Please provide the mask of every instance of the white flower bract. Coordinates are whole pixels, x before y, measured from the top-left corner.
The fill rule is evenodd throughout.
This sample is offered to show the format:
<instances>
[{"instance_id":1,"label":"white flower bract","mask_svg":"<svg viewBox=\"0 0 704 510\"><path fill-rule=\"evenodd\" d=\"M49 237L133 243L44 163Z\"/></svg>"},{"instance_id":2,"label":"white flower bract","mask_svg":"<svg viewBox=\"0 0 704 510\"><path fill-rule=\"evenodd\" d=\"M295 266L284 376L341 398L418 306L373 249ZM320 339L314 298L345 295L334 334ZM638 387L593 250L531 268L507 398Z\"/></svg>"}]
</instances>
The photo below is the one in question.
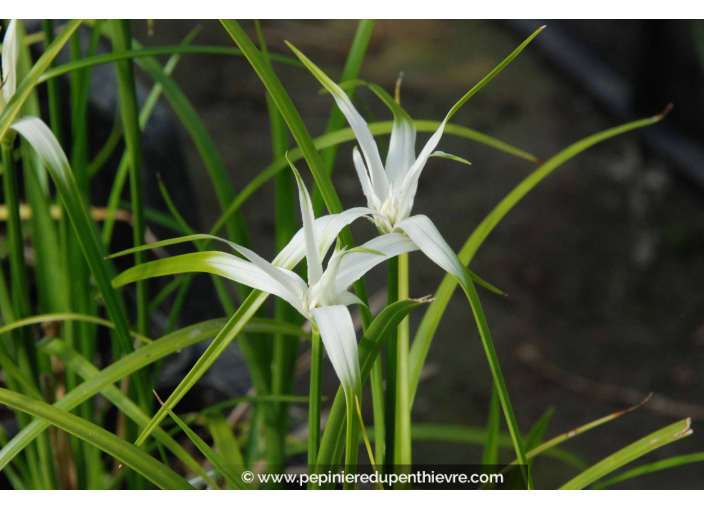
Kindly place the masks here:
<instances>
[{"instance_id":1,"label":"white flower bract","mask_svg":"<svg viewBox=\"0 0 704 510\"><path fill-rule=\"evenodd\" d=\"M3 41L2 52L0 62L2 69L2 94L0 94L0 114L4 109L6 104L10 101L16 90L17 84L17 71L16 73L18 54L19 48L17 43L16 28L17 20L12 19L7 27Z\"/></svg>"},{"instance_id":2,"label":"white flower bract","mask_svg":"<svg viewBox=\"0 0 704 510\"><path fill-rule=\"evenodd\" d=\"M450 112L416 158L415 153L416 127L412 119L388 93L374 84L366 84L393 112L394 120L386 163L382 164L378 148L370 129L343 89L328 77L304 55L289 43L289 45L298 57L333 97L355 133L361 152L355 147L353 151L353 162L374 223L381 234L404 233L433 261L464 284L469 284L469 279L474 278L479 281L460 261L429 218L421 215L411 215L420 175L429 157L436 156L467 163L464 159L441 152L433 152L441 138L448 119L465 100L460 100Z\"/></svg>"}]
</instances>

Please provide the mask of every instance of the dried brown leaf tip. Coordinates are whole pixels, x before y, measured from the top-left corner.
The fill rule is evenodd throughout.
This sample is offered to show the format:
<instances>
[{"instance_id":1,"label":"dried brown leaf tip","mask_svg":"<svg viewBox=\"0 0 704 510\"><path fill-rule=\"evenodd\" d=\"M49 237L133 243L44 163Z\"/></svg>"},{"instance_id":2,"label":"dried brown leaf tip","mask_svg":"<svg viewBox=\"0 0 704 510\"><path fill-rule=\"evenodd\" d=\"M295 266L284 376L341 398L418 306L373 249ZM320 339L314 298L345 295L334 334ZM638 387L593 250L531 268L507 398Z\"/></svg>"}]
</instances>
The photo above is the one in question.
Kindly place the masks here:
<instances>
[{"instance_id":1,"label":"dried brown leaf tip","mask_svg":"<svg viewBox=\"0 0 704 510\"><path fill-rule=\"evenodd\" d=\"M663 111L663 112L655 116L656 121L660 121L666 117L674 107L673 103L669 103Z\"/></svg>"},{"instance_id":2,"label":"dried brown leaf tip","mask_svg":"<svg viewBox=\"0 0 704 510\"><path fill-rule=\"evenodd\" d=\"M628 413L637 409L644 405L651 399L654 394L653 392L650 392L641 402L627 409L620 411L617 412L613 414L614 418L622 416L624 414Z\"/></svg>"}]
</instances>

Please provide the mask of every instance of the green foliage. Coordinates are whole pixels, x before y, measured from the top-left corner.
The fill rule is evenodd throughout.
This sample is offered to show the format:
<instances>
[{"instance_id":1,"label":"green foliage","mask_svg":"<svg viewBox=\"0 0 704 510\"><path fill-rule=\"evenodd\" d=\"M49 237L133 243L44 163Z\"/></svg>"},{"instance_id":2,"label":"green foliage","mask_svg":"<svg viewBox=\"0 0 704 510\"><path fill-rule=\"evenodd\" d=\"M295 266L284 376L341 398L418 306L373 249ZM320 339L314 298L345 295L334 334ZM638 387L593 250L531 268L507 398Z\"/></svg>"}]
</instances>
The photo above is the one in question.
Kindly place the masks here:
<instances>
[{"instance_id":1,"label":"green foliage","mask_svg":"<svg viewBox=\"0 0 704 510\"><path fill-rule=\"evenodd\" d=\"M356 138L337 105L332 107L324 133L314 139L275 71L282 65L308 68L332 91L336 84L296 49L299 59L269 51L260 22L254 22L258 48L236 20L220 20L237 47L192 45L200 27L194 28L179 45L145 47L132 36L128 20L69 20L57 34L51 20L43 20L43 33L26 35L20 21L16 26L19 51L11 81L5 76L10 68L3 59L3 78L18 85L15 93L0 111L4 208L8 236L1 249L9 261L9 278L0 270L0 372L7 389L0 387L0 402L14 410L18 431L10 438L0 426L0 470L15 489L90 488L137 488L192 489L186 480L197 476L212 488L253 489L242 480L242 472L265 464L271 472L281 472L289 454L308 452L309 473L326 471L329 465L340 465L346 451L345 472L356 468L363 404L360 393L347 400L341 386L330 404L324 394L321 375L326 353L317 327L305 328L296 309L277 298L272 319L263 305L269 295L238 282L232 294L224 281L241 258L210 250L214 240L248 247L250 238L241 208L272 178L276 184L272 199L277 257L272 270L305 271L305 262L285 251L298 231L296 190L288 162L306 161L315 182L311 203L317 223L324 212L344 213L331 177L340 147ZM459 253L455 274L445 276L432 299L413 300L408 276L414 272L405 254L388 260L388 305L373 318L362 278L354 284L363 326L358 348L362 385L370 378L374 423L363 434L369 458L382 472L412 462L412 443L429 440L474 445L484 464L496 464L513 449L517 459L504 470L520 485L533 486L529 470L537 456L552 457L578 473L561 489L604 488L635 477L704 460L704 453L675 456L613 475L615 471L655 449L692 434L686 419L645 437L590 467L562 447L569 439L607 423L633 409L614 413L543 442L553 411L549 408L527 434L521 435L475 283L503 295L466 268L485 240L522 198L559 167L595 144L660 121L667 113L612 128L580 140L544 162L531 153L464 126L447 123L454 113L519 55L543 28L537 30L453 106L445 120L413 120L400 105L398 86L395 97L377 85L360 79L375 21L359 21L340 78L341 95L357 100L356 87L367 87L390 110L394 120L368 123L372 137L384 137L401 125L431 134L444 125L444 132L538 165L476 227ZM238 192L228 177L227 166L201 117L172 74L179 59L198 55L245 58L264 87L271 138L271 162ZM423 369L437 329L458 282L468 298L492 374L492 394L486 428L439 424L412 424L411 412ZM151 114L163 94L202 158L220 207L220 216L205 235L186 222L166 190L173 185L165 168L160 186L168 213L145 208L141 144ZM236 338L253 384L252 392L179 417L173 410ZM115 65L119 104L112 132L100 151L90 148L89 93L94 66ZM187 293L195 271L211 273L213 285L227 316L174 330L182 307L197 298ZM210 345L166 400L152 416L155 403L150 391L165 358L188 347L212 339ZM96 215L91 179L98 175L124 140L124 151L102 215ZM133 232L132 247L106 258L119 208L128 209ZM291 404L309 406L308 441L289 436ZM151 260L150 251L183 242L193 243L195 253ZM357 247L347 226L329 240L355 254L385 254ZM166 305L175 295L163 337L154 340L153 311ZM165 226L184 236L144 245L149 224ZM311 348L310 384L306 393L294 396L295 380L307 371L299 350ZM140 110L138 106L136 65L155 83ZM113 356L97 356L97 326L109 328ZM181 274L157 294L150 295L147 278ZM136 308L128 311L118 287L136 283ZM115 277L112 257L132 254L135 265ZM415 308L429 304L412 340L408 316ZM470 161L436 150L443 166ZM28 46L44 38L43 52L34 63ZM87 52L83 56L77 29L91 31ZM67 42L71 59L60 66L53 62ZM48 122L41 121L40 98L47 89ZM110 41L111 52L96 54L101 37ZM110 471L102 451L125 467ZM71 93L62 96L58 78L67 77ZM222 411L235 405L235 419L225 418ZM129 178L129 201L120 202ZM33 264L26 260L26 247L33 248ZM502 431L501 408L509 433ZM170 56L165 66L154 57ZM117 409L117 426L108 413ZM25 223L27 206L33 215ZM253 405L253 413L238 412ZM321 431L321 416L329 415Z\"/></svg>"},{"instance_id":2,"label":"green foliage","mask_svg":"<svg viewBox=\"0 0 704 510\"><path fill-rule=\"evenodd\" d=\"M4 404L27 413L70 433L106 452L148 479L162 489L176 489L180 490L193 488L186 481L171 470L142 451L138 448L98 426L43 402L0 388L0 401Z\"/></svg>"}]
</instances>

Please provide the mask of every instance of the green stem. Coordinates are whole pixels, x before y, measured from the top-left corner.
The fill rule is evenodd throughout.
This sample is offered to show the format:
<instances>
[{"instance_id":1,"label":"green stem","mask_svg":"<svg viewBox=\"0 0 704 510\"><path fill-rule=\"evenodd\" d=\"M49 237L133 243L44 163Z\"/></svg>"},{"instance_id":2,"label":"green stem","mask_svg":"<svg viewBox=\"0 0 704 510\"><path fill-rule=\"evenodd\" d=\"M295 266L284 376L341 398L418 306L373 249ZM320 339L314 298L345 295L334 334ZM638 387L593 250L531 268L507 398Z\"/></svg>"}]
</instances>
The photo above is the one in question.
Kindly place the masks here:
<instances>
[{"instance_id":1,"label":"green stem","mask_svg":"<svg viewBox=\"0 0 704 510\"><path fill-rule=\"evenodd\" d=\"M482 458L482 465L491 466L498 464L498 441L500 430L500 405L499 396L495 385L492 383L492 393L490 403L489 416L486 431L486 438Z\"/></svg>"},{"instance_id":2,"label":"green stem","mask_svg":"<svg viewBox=\"0 0 704 510\"><path fill-rule=\"evenodd\" d=\"M395 438L397 376L397 331L394 330L389 333L389 338L387 342L386 369L385 430L386 435L385 442L386 447L385 453L386 473L395 473L394 465L395 457L394 453L396 441ZM387 304L391 304L398 301L398 256L387 260Z\"/></svg>"},{"instance_id":3,"label":"green stem","mask_svg":"<svg viewBox=\"0 0 704 510\"><path fill-rule=\"evenodd\" d=\"M385 451L386 445L385 408L384 410L385 402L382 360L380 356L374 363L370 375L372 398L375 437L378 438L375 442L375 459L380 473L384 473Z\"/></svg>"},{"instance_id":4,"label":"green stem","mask_svg":"<svg viewBox=\"0 0 704 510\"><path fill-rule=\"evenodd\" d=\"M394 464L399 468L406 470L411 466L411 431L409 386L409 323L406 317L399 325L397 331L396 366L396 388ZM398 301L404 300L409 297L409 270L408 253L398 255ZM409 489L409 485L398 483L394 485L394 489Z\"/></svg>"},{"instance_id":5,"label":"green stem","mask_svg":"<svg viewBox=\"0 0 704 510\"><path fill-rule=\"evenodd\" d=\"M356 472L359 444L359 436L360 428L359 417L356 409L355 394L359 400L361 405L361 387L355 391L350 393L346 399L347 426L346 439L346 450L345 467L344 471L345 475L352 474ZM343 490L354 490L354 482L348 483L346 476L343 485Z\"/></svg>"},{"instance_id":6,"label":"green stem","mask_svg":"<svg viewBox=\"0 0 704 510\"><path fill-rule=\"evenodd\" d=\"M317 327L313 326L313 334L312 338L310 374L309 407L309 423L308 446L308 470L309 474L314 473L320 441L321 402L322 364L323 350L321 338Z\"/></svg>"}]
</instances>

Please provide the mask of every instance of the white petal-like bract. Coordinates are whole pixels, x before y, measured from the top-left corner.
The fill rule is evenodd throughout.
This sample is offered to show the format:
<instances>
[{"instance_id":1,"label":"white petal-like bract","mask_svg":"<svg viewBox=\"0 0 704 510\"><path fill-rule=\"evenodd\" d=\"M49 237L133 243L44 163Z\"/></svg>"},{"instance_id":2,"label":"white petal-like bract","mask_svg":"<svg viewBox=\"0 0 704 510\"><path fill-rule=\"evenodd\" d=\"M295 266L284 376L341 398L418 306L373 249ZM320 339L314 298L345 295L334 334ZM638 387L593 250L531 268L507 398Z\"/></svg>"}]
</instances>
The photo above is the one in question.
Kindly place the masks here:
<instances>
[{"instance_id":1,"label":"white petal-like bract","mask_svg":"<svg viewBox=\"0 0 704 510\"><path fill-rule=\"evenodd\" d=\"M455 253L447 243L431 220L426 215L417 215L406 219L396 224L396 228L405 232L425 255L447 272L453 275L464 285L469 285L470 277L466 267L463 265Z\"/></svg>"},{"instance_id":2,"label":"white petal-like bract","mask_svg":"<svg viewBox=\"0 0 704 510\"><path fill-rule=\"evenodd\" d=\"M3 42L1 59L2 71L2 100L3 104L0 104L0 113L4 107L10 100L16 91L17 83L17 63L19 48L17 41L16 29L17 19L12 19L7 27Z\"/></svg>"},{"instance_id":3,"label":"white petal-like bract","mask_svg":"<svg viewBox=\"0 0 704 510\"><path fill-rule=\"evenodd\" d=\"M354 252L346 254L340 263L335 282L336 291L340 293L360 278L375 266L388 259L400 254L418 250L418 246L407 236L399 233L381 235L363 244L361 248L376 251L385 254L382 256L377 254L366 252Z\"/></svg>"},{"instance_id":4,"label":"white petal-like bract","mask_svg":"<svg viewBox=\"0 0 704 510\"><path fill-rule=\"evenodd\" d=\"M346 398L352 398L361 391L361 378L356 335L355 330L349 310L345 306L339 305L314 308L313 314L325 348L344 389Z\"/></svg>"},{"instance_id":5,"label":"white petal-like bract","mask_svg":"<svg viewBox=\"0 0 704 510\"><path fill-rule=\"evenodd\" d=\"M389 190L388 181L375 140L366 122L354 107L350 99L343 90L304 55L291 44L287 43L302 62L328 91L333 97L341 111L345 116L353 130L363 153L370 173L373 187L377 196L386 196Z\"/></svg>"}]
</instances>

